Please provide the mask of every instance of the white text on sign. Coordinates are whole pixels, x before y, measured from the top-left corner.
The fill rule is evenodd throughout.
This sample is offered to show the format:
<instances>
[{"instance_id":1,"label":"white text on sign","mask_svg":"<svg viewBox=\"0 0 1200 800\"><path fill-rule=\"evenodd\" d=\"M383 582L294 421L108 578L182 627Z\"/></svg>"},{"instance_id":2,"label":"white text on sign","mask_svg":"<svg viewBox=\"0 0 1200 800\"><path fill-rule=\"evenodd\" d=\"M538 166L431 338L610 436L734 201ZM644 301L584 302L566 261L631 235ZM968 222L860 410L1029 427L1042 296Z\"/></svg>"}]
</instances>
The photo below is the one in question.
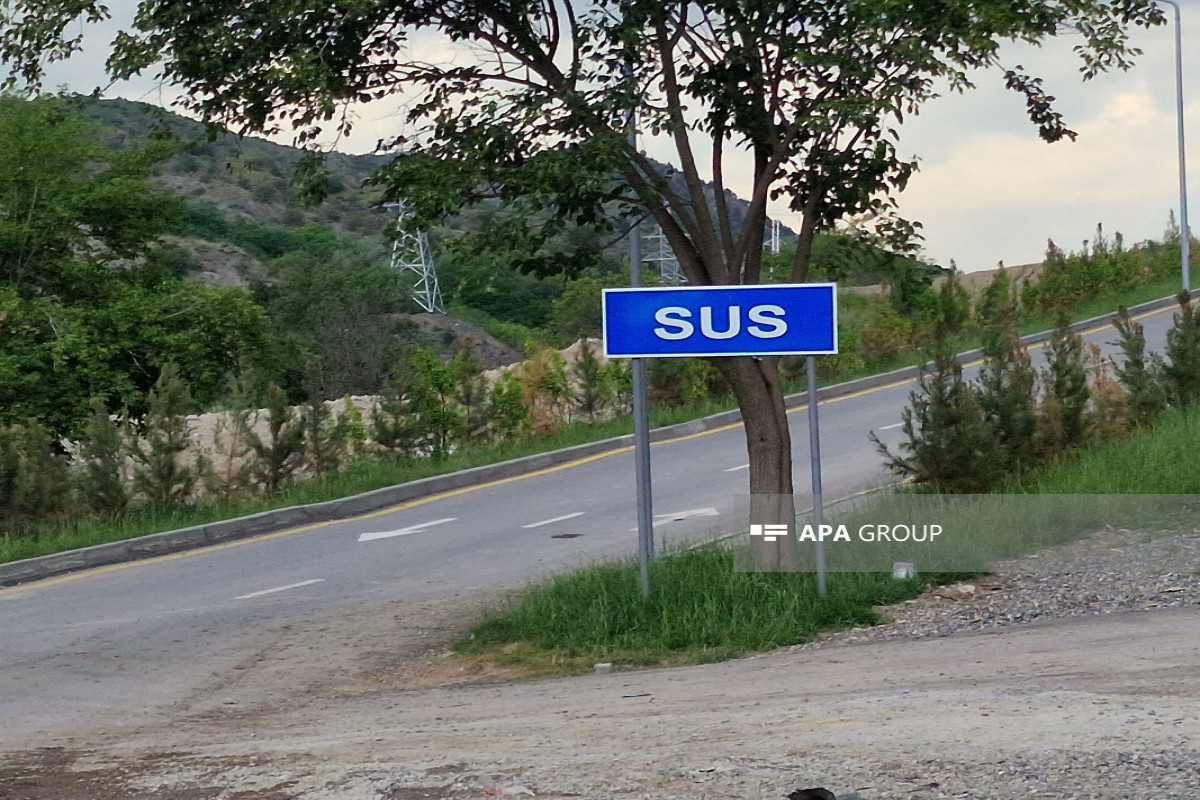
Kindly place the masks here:
<instances>
[{"instance_id":1,"label":"white text on sign","mask_svg":"<svg viewBox=\"0 0 1200 800\"><path fill-rule=\"evenodd\" d=\"M787 333L787 323L783 318L786 314L785 309L778 305L765 304L753 306L749 311L747 331L750 335L760 339L777 338ZM652 329L656 337L666 340L683 340L695 335L696 327L690 320L692 313L689 309L678 306L669 306L657 310L653 318L662 326ZM727 318L724 330L717 331L713 319L713 306L703 306L699 307L699 321L700 333L703 338L714 340L731 339L741 332L741 308L735 305L727 306Z\"/></svg>"}]
</instances>

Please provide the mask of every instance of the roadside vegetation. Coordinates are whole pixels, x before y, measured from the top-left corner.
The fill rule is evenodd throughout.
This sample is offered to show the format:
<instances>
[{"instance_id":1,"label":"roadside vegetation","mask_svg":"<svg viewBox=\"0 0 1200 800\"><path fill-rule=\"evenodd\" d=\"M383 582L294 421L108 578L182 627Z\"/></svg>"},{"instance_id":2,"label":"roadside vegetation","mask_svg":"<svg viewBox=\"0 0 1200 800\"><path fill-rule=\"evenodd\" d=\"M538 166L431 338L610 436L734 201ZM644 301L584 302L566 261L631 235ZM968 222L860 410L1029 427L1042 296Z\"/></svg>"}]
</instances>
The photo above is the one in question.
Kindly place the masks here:
<instances>
[{"instance_id":1,"label":"roadside vegetation","mask_svg":"<svg viewBox=\"0 0 1200 800\"><path fill-rule=\"evenodd\" d=\"M361 169L331 173L326 211L310 213L288 191L289 149L247 140L235 152L225 143L133 130L120 103L85 107L91 120L71 100L0 100L0 136L6 154L39 168L38 182L0 179L3 207L22 209L0 232L0 560L13 560L301 503L322 501L415 479L629 433L629 375L624 363L605 364L588 345L568 364L556 348L600 334L599 290L625 282L620 246L604 248L599 230L563 234L590 247L589 267L570 277L540 275L537 265L563 251L560 241L506 241L507 251L478 244L513 232L484 207L431 232L451 311L526 355L523 363L499 376L455 336L425 332L412 322L406 289L385 265L386 238L362 235L370 220ZM1051 252L1044 276L1014 286L1006 272L974 298L949 271L851 235L819 235L813 246L813 279L887 287L886 296L841 293L839 355L819 359L823 385L924 361L931 341L957 351L978 347L1002 296L1016 299L1015 326L1027 332L1062 314L1078 319L1169 293L1178 272L1178 229L1171 226L1161 241L1129 247L1100 233L1078 253ZM653 424L667 425L734 407L721 375L703 359L652 360L649 371ZM202 281L213 248L237 256L242 285L216 287ZM795 240L785 233L781 253L763 255L766 280L784 280ZM194 453L200 412L219 416L211 448ZM782 366L795 391L802 387L802 359L786 359ZM156 170L168 170L184 198L151 181ZM184 130L185 122L166 114L166 124Z\"/></svg>"},{"instance_id":2,"label":"roadside vegetation","mask_svg":"<svg viewBox=\"0 0 1200 800\"><path fill-rule=\"evenodd\" d=\"M600 563L535 583L511 601L513 605L480 624L454 645L458 657L490 665L514 667L529 675L587 672L598 662L612 662L617 669L707 662L804 643L823 631L886 622L874 608L913 598L931 587L972 577L967 573L935 573L898 581L885 573L829 573L827 596L818 596L813 574L735 572L733 548L723 542L665 555L651 563L651 598L642 598L637 564L633 559ZM1200 443L1200 407L1194 405L1162 411L1151 427L1137 428L1120 440L1093 440L1066 456L1028 470L1021 477L999 484L993 491L1044 494L1200 494L1200 477L1193 454Z\"/></svg>"},{"instance_id":3,"label":"roadside vegetation","mask_svg":"<svg viewBox=\"0 0 1200 800\"><path fill-rule=\"evenodd\" d=\"M953 580L967 575L924 576L918 579L894 580L888 574L830 574L826 596L818 596L813 574L735 572L732 549L719 543L665 555L650 563L651 597L642 597L637 562L629 560L600 563L535 584L511 608L481 623L455 645L455 653L496 665L517 666L528 675L589 672L595 663L612 662L617 669L717 661L808 641L824 630L877 624L881 619L872 607L899 602L919 594L927 583Z\"/></svg>"}]
</instances>

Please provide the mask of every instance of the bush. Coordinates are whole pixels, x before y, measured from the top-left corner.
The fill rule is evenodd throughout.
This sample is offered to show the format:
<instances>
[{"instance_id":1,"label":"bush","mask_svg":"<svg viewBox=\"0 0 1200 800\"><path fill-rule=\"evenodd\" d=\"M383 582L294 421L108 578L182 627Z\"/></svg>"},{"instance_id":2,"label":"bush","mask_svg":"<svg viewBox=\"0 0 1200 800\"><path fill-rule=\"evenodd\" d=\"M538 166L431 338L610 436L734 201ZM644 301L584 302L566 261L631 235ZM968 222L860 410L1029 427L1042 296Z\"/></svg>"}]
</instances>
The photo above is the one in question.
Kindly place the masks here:
<instances>
[{"instance_id":1,"label":"bush","mask_svg":"<svg viewBox=\"0 0 1200 800\"><path fill-rule=\"evenodd\" d=\"M883 360L897 355L910 347L915 330L914 324L901 316L889 306L880 309L862 328L859 334L857 346L858 355L866 362Z\"/></svg>"}]
</instances>

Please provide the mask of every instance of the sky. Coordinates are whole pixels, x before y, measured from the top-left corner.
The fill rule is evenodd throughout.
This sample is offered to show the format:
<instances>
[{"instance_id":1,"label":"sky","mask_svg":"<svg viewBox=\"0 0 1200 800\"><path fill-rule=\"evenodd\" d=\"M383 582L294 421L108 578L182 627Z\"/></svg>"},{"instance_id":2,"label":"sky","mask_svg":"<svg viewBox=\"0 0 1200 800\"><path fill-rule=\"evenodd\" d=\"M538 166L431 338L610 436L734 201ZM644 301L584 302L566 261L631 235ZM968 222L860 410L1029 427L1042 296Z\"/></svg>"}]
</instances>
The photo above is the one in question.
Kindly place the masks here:
<instances>
[{"instance_id":1,"label":"sky","mask_svg":"<svg viewBox=\"0 0 1200 800\"><path fill-rule=\"evenodd\" d=\"M1106 235L1121 231L1127 244L1161 236L1171 210L1179 214L1174 29L1172 23L1134 33L1133 43L1144 51L1133 69L1081 82L1078 58L1069 51L1079 38L1067 35L1041 49L1012 46L1001 54L1005 65L1021 65L1041 77L1078 139L1045 144L1025 116L1023 98L1004 88L1000 73L980 73L975 91L938 97L902 126L899 154L918 158L919 169L900 198L899 213L922 224L923 256L941 265L955 264L965 272L1041 261L1049 238L1065 250L1078 250L1102 224ZM1191 147L1200 138L1200 0L1182 0L1184 100L1189 161L1188 186L1200 186L1200 151ZM46 85L87 93L103 82L104 44L123 21L118 19L90 33L83 54L51 69ZM394 105L380 103L357 110L354 134L337 145L344 152L369 152L378 139L395 135L401 120ZM107 94L168 107L175 95L147 78L112 87ZM748 159L729 170L728 187L745 197L750 185L735 178L750 171ZM781 202L771 208L772 215L796 229L798 221ZM650 155L668 161L668 148L650 139L642 144Z\"/></svg>"}]
</instances>

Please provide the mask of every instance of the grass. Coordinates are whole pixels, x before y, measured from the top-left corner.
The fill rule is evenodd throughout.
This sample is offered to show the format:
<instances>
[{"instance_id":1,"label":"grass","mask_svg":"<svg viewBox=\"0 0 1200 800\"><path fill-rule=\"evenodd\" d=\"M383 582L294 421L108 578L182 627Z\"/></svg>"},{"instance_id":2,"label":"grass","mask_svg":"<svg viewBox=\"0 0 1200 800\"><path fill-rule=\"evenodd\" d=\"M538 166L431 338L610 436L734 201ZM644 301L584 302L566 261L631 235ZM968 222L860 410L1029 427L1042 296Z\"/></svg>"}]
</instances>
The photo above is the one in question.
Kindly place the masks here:
<instances>
[{"instance_id":1,"label":"grass","mask_svg":"<svg viewBox=\"0 0 1200 800\"><path fill-rule=\"evenodd\" d=\"M874 607L912 598L928 586L963 579L978 572L940 572L908 580L893 580L888 572L829 572L827 596L817 596L813 573L737 572L733 547L718 543L667 555L651 563L652 596L641 597L637 564L631 560L604 562L535 583L509 607L476 626L455 648L459 656L498 666L518 666L528 675L582 672L605 660L626 668L708 662L808 641L824 630L876 624L881 621ZM1030 473L1023 481L1000 491L1049 495L1200 495L1200 473L1193 455L1200 440L1200 408L1164 413L1155 427L1122 441L1104 443ZM1194 525L1196 510L1188 497L1143 508L1117 499L1111 510L1139 515L1139 520ZM1052 539L1041 545L1060 545L1065 530L1083 536L1095 530L1069 524L1072 517L1088 516L1099 502L1088 502L1075 514L1067 497ZM1006 516L1012 528L1024 527L1014 512ZM1052 510L1054 497L1044 497L1043 510Z\"/></svg>"},{"instance_id":2,"label":"grass","mask_svg":"<svg viewBox=\"0 0 1200 800\"><path fill-rule=\"evenodd\" d=\"M1200 468L1196 456L1196 443L1200 443L1200 408L1194 407L1168 411L1157 418L1152 429L1122 440L1099 443L1068 457L1059 463L1034 470L1020 480L999 490L1008 493L1049 494L1129 494L1200 495Z\"/></svg>"},{"instance_id":3,"label":"grass","mask_svg":"<svg viewBox=\"0 0 1200 800\"><path fill-rule=\"evenodd\" d=\"M0 563L12 561L227 519L268 510L335 499L402 483L632 433L632 419L621 418L598 423L573 423L551 436L523 438L497 447L464 451L439 461L422 461L396 464L378 461L359 461L335 476L296 482L272 498L249 498L227 503L201 502L191 506L166 508L135 507L119 518L87 515L26 526L0 534ZM1176 289L1174 281L1163 281L1124 295L1109 295L1083 303L1071 313L1074 319L1084 319L1110 311L1119 304L1132 305L1168 295ZM711 398L683 406L651 409L651 423L655 428L687 421L734 408L730 398ZM920 363L925 359L923 353L906 353L856 371L821 380L822 385L854 379ZM1040 331L1052 324L1052 320L1036 319L1023 322L1022 332ZM954 342L959 350L969 350L979 345L975 337L963 336ZM802 391L803 383L800 379L789 386L789 391Z\"/></svg>"},{"instance_id":4,"label":"grass","mask_svg":"<svg viewBox=\"0 0 1200 800\"><path fill-rule=\"evenodd\" d=\"M600 563L535 584L513 607L481 623L454 647L461 656L485 657L494 665L522 667L527 674L575 673L589 671L596 662L613 662L615 666L650 666L709 662L807 641L823 630L876 624L881 620L872 607L896 602L917 595L931 578L894 580L888 574L829 574L827 595L818 596L813 574L735 572L732 549L718 542L658 558L650 565L651 597L641 596L637 564L631 560ZM956 576L937 576L945 581Z\"/></svg>"}]
</instances>

